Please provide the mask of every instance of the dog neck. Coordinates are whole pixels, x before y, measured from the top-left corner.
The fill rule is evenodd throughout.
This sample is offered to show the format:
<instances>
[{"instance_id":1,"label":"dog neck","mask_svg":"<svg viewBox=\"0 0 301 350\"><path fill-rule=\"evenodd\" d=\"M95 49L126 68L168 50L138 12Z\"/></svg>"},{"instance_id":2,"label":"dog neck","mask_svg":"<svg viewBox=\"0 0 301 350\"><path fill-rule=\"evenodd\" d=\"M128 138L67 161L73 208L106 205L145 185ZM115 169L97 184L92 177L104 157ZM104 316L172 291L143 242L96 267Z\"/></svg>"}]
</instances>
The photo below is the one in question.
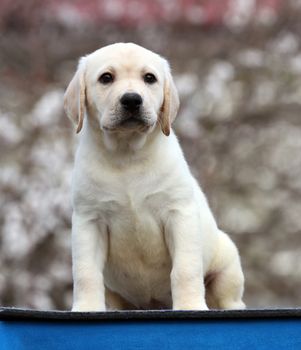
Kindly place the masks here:
<instances>
[{"instance_id":1,"label":"dog neck","mask_svg":"<svg viewBox=\"0 0 301 350\"><path fill-rule=\"evenodd\" d=\"M112 165L115 164L116 167L123 167L128 164L139 163L147 161L157 153L155 149L159 144L159 139L164 138L167 142L167 138L161 131L160 125L156 125L153 130L150 130L145 133L140 133L136 131L128 132L111 132L105 131L95 125L91 125L91 121L87 118L84 122L84 126L82 132L82 136L83 144L87 145L91 145L90 149L97 149L98 157Z\"/></svg>"},{"instance_id":2,"label":"dog neck","mask_svg":"<svg viewBox=\"0 0 301 350\"><path fill-rule=\"evenodd\" d=\"M103 131L103 139L104 145L108 151L113 152L137 152L143 148L147 141L147 134L144 134L133 131L128 134L122 133L112 133L107 131Z\"/></svg>"}]
</instances>

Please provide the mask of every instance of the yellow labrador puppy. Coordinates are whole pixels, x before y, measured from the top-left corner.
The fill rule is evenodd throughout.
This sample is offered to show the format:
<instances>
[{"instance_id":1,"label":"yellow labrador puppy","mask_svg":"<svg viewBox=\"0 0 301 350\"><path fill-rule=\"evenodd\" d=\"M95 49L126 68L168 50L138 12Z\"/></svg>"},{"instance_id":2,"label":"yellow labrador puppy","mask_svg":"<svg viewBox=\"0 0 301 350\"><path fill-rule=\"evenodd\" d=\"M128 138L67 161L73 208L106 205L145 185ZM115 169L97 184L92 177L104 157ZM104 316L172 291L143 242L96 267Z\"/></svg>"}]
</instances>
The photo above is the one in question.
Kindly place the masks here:
<instances>
[{"instance_id":1,"label":"yellow labrador puppy","mask_svg":"<svg viewBox=\"0 0 301 350\"><path fill-rule=\"evenodd\" d=\"M229 309L244 308L242 298L244 279L237 250L230 238L218 228L202 191L190 172L177 139L171 128L179 107L179 98L166 60L153 52L132 43L118 43L100 49L81 59L76 73L66 91L64 104L67 115L74 121L81 136L76 155L73 182L72 251L73 261L74 294L73 311L97 311L109 309L154 309L163 308L205 310L209 307Z\"/></svg>"}]
</instances>

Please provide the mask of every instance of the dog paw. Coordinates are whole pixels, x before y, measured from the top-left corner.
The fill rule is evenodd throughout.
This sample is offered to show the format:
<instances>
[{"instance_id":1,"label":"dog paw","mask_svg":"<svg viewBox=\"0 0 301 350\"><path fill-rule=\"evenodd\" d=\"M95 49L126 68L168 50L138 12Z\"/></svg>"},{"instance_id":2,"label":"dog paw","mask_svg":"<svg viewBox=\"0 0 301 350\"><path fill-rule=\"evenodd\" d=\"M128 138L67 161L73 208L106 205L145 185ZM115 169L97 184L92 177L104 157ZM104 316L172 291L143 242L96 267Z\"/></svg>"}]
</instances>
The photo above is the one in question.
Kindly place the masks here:
<instances>
[{"instance_id":1,"label":"dog paw","mask_svg":"<svg viewBox=\"0 0 301 350\"><path fill-rule=\"evenodd\" d=\"M75 303L72 308L72 312L99 312L106 311L106 309L105 305L100 305L89 303Z\"/></svg>"},{"instance_id":2,"label":"dog paw","mask_svg":"<svg viewBox=\"0 0 301 350\"><path fill-rule=\"evenodd\" d=\"M175 305L173 306L173 310L188 310L201 311L205 311L209 310L209 309L206 304L207 303L202 303L196 302L198 303L191 303L187 302L179 305Z\"/></svg>"},{"instance_id":3,"label":"dog paw","mask_svg":"<svg viewBox=\"0 0 301 350\"><path fill-rule=\"evenodd\" d=\"M227 301L229 302L224 301L222 304L222 309L232 310L236 310L245 309L246 307L245 303L242 301Z\"/></svg>"}]
</instances>

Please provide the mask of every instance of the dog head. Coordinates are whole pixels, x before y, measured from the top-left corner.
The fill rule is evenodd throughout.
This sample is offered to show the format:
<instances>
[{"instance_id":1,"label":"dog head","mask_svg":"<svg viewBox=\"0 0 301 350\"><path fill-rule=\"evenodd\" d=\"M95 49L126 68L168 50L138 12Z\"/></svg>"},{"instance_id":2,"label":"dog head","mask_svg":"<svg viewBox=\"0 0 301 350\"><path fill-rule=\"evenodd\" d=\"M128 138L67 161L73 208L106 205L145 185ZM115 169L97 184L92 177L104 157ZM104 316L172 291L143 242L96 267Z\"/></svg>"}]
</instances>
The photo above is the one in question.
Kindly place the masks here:
<instances>
[{"instance_id":1,"label":"dog head","mask_svg":"<svg viewBox=\"0 0 301 350\"><path fill-rule=\"evenodd\" d=\"M66 91L64 101L65 110L68 117L76 123L78 133L82 128L86 113L97 121L99 126L103 131L112 133L137 131L141 133L150 132L159 124L164 134L169 136L171 125L176 116L179 106L179 99L170 71L168 63L164 58L146 49L131 43L119 43L104 47L81 59L77 70Z\"/></svg>"}]
</instances>

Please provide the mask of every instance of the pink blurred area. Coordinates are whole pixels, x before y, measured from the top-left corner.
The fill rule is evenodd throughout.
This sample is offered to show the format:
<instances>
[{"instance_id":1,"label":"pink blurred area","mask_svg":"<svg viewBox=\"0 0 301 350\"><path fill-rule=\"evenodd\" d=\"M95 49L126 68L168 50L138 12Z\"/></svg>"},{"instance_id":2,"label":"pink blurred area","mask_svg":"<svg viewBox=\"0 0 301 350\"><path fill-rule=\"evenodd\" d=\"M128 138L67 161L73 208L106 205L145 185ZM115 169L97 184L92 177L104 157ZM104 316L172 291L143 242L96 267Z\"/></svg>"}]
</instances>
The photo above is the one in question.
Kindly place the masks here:
<instances>
[{"instance_id":1,"label":"pink blurred area","mask_svg":"<svg viewBox=\"0 0 301 350\"><path fill-rule=\"evenodd\" d=\"M28 26L35 26L41 22L47 20L56 21L67 26L76 26L81 23L98 25L102 23L114 23L123 26L144 25L162 23L176 23L211 26L222 25L232 19L239 17L243 20L252 20L255 18L261 17L268 13L275 16L281 11L282 7L286 2L285 0L180 0L171 1L157 0L152 1L148 0L113 0L109 1L105 0L78 0L74 1L66 0L51 0L46 2L39 0L30 0L26 1L18 0L13 1L7 0L0 1L0 25L4 26L8 24L8 26L14 17Z\"/></svg>"}]
</instances>

